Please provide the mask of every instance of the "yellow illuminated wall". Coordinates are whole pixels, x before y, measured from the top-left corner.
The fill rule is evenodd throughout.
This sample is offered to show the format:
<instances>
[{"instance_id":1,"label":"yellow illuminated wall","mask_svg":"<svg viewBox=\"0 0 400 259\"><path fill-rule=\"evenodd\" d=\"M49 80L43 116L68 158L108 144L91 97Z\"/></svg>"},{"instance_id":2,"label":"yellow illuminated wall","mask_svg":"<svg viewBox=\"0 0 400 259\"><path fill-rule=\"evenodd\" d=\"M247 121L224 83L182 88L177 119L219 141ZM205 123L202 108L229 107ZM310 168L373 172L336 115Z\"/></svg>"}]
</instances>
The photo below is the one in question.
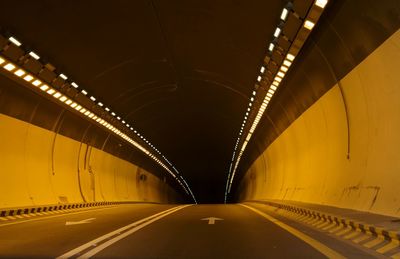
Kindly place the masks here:
<instances>
[{"instance_id":1,"label":"yellow illuminated wall","mask_svg":"<svg viewBox=\"0 0 400 259\"><path fill-rule=\"evenodd\" d=\"M348 139L346 114L339 86L336 85L302 115L268 147L247 172L240 185L240 200L259 199L270 199L289 200L329 205L400 216L400 49L400 32L399 30L339 82L347 101L350 136L350 156L347 160Z\"/></svg>"},{"instance_id":2,"label":"yellow illuminated wall","mask_svg":"<svg viewBox=\"0 0 400 259\"><path fill-rule=\"evenodd\" d=\"M176 201L177 195L173 189L162 180L149 173L133 164L95 148L55 133L5 115L0 114L0 208L35 205L100 201L142 201L168 203Z\"/></svg>"}]
</instances>

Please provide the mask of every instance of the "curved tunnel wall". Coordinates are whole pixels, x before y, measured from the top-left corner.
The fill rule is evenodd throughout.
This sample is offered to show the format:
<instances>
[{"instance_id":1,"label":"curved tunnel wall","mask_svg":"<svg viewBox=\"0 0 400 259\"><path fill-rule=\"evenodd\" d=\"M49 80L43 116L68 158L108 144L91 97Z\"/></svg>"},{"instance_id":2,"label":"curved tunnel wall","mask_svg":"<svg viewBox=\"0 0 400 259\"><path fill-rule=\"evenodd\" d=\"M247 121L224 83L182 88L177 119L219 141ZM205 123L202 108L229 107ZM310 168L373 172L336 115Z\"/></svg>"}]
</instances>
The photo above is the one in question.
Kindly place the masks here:
<instances>
[{"instance_id":1,"label":"curved tunnel wall","mask_svg":"<svg viewBox=\"0 0 400 259\"><path fill-rule=\"evenodd\" d=\"M0 114L0 162L1 166L0 175L0 208L36 205L66 203L73 203L99 201L131 201L169 203L178 201L178 195L166 182L143 169L129 162L89 145L6 115Z\"/></svg>"},{"instance_id":2,"label":"curved tunnel wall","mask_svg":"<svg viewBox=\"0 0 400 259\"><path fill-rule=\"evenodd\" d=\"M289 200L329 205L396 216L400 215L399 175L400 171L400 75L398 71L400 64L400 31L397 31L379 47L342 79L299 117L259 156L246 173L239 186L238 194L239 200L270 199Z\"/></svg>"}]
</instances>

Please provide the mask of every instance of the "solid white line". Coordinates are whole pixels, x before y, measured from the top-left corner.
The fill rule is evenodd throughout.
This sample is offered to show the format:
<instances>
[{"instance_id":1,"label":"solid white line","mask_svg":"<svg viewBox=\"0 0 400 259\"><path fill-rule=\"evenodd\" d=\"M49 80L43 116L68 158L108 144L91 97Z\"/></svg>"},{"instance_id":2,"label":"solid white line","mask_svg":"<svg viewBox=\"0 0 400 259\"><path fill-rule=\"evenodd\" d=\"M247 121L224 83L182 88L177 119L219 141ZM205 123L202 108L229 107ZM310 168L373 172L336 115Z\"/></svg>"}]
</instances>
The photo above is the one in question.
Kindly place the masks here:
<instances>
[{"instance_id":1,"label":"solid white line","mask_svg":"<svg viewBox=\"0 0 400 259\"><path fill-rule=\"evenodd\" d=\"M300 231L284 223L265 213L261 211L250 206L249 206L242 204L238 204L256 213L282 228L303 241L311 246L315 249L329 258L333 258L337 259L341 258L345 258L345 257L318 241L314 239Z\"/></svg>"},{"instance_id":2,"label":"solid white line","mask_svg":"<svg viewBox=\"0 0 400 259\"><path fill-rule=\"evenodd\" d=\"M98 246L86 253L78 257L78 259L84 259L89 258L103 250L111 245L128 236L150 224L161 219L161 218L166 217L166 216L184 208L192 205L184 205L186 206L181 206L174 210L163 214L144 223L122 234L115 237L115 238L111 239L104 243Z\"/></svg>"},{"instance_id":3,"label":"solid white line","mask_svg":"<svg viewBox=\"0 0 400 259\"><path fill-rule=\"evenodd\" d=\"M186 205L182 206L179 206L168 209L132 223L102 236L82 245L59 256L55 259L62 259L71 257L86 249L96 246L99 243L103 241L116 235L118 235L114 238L96 247L85 254L80 256L79 258L87 258L99 252L107 247L112 244L123 238L148 225L168 215L186 207L192 205ZM118 234L130 228L132 229L120 235Z\"/></svg>"}]
</instances>

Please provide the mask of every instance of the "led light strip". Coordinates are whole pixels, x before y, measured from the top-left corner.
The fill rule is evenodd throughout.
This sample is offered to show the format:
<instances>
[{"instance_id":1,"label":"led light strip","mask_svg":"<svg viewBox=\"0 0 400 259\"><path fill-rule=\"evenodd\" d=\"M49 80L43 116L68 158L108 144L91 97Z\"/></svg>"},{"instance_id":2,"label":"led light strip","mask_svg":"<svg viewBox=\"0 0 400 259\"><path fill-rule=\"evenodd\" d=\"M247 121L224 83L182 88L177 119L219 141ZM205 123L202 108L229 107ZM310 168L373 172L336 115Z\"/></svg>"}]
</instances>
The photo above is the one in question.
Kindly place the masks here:
<instances>
[{"instance_id":1,"label":"led light strip","mask_svg":"<svg viewBox=\"0 0 400 259\"><path fill-rule=\"evenodd\" d=\"M73 100L49 85L44 83L38 78L36 76L0 55L0 66L2 66L5 71L38 90L40 90L53 98L63 104L87 117L90 120L109 130L131 144L144 153L166 170L182 187L187 194L191 196L194 202L197 203L194 195L186 181L172 164L164 155L139 133L132 127L113 112L108 107L104 107L104 111L112 113L110 114L115 117L130 130L132 131L162 157L172 169L172 170L156 156L140 144L127 135L119 128L95 113L88 108L78 102ZM18 40L10 36L9 41L19 47L22 45ZM37 60L41 59L39 55L31 51L29 55ZM67 76L63 74L58 74L61 79L68 80ZM79 87L74 81L70 84L77 89ZM94 102L97 101L95 97L91 95L90 100ZM82 88L81 93L87 96L87 92ZM104 103L98 102L97 105L103 107Z\"/></svg>"},{"instance_id":2,"label":"led light strip","mask_svg":"<svg viewBox=\"0 0 400 259\"><path fill-rule=\"evenodd\" d=\"M238 148L247 122L250 115L256 93L254 90L253 95L250 99L249 106L246 111L242 125L235 145L233 154L229 169L225 190L225 204L227 201L228 196L231 191L233 181L242 156L249 142L271 99L281 83L295 58L295 54L287 53L287 54L279 69L270 85L261 105L258 110L244 141L239 151ZM268 50L271 54L275 47L275 41L280 35L282 31L282 24L276 28L276 29L273 35L275 40L269 44ZM319 16L313 20L305 19L302 26L306 29L311 31L314 27L319 17ZM281 22L285 22L290 11L286 6L282 11L280 18ZM324 9L328 1L329 0L316 0L313 4L319 8ZM260 74L257 78L257 82L259 83L263 80L263 76L266 70L266 66L261 66L260 70Z\"/></svg>"}]
</instances>

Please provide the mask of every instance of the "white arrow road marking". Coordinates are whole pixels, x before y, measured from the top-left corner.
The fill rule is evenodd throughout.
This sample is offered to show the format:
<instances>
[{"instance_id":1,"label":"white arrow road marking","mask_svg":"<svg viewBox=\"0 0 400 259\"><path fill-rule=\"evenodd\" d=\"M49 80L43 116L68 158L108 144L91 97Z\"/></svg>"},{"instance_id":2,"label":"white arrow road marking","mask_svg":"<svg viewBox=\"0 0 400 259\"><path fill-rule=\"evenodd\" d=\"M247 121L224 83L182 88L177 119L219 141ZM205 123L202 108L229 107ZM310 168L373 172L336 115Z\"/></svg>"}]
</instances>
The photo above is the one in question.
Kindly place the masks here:
<instances>
[{"instance_id":1,"label":"white arrow road marking","mask_svg":"<svg viewBox=\"0 0 400 259\"><path fill-rule=\"evenodd\" d=\"M90 222L94 220L97 218L91 218L87 219L79 221L68 221L64 224L68 226L69 225L74 225L83 224L92 223Z\"/></svg>"},{"instance_id":2,"label":"white arrow road marking","mask_svg":"<svg viewBox=\"0 0 400 259\"><path fill-rule=\"evenodd\" d=\"M207 217L209 218L204 218L200 220L207 220L208 222L208 224L213 224L211 225L215 224L216 221L220 220L224 220L224 219L213 217Z\"/></svg>"}]
</instances>

